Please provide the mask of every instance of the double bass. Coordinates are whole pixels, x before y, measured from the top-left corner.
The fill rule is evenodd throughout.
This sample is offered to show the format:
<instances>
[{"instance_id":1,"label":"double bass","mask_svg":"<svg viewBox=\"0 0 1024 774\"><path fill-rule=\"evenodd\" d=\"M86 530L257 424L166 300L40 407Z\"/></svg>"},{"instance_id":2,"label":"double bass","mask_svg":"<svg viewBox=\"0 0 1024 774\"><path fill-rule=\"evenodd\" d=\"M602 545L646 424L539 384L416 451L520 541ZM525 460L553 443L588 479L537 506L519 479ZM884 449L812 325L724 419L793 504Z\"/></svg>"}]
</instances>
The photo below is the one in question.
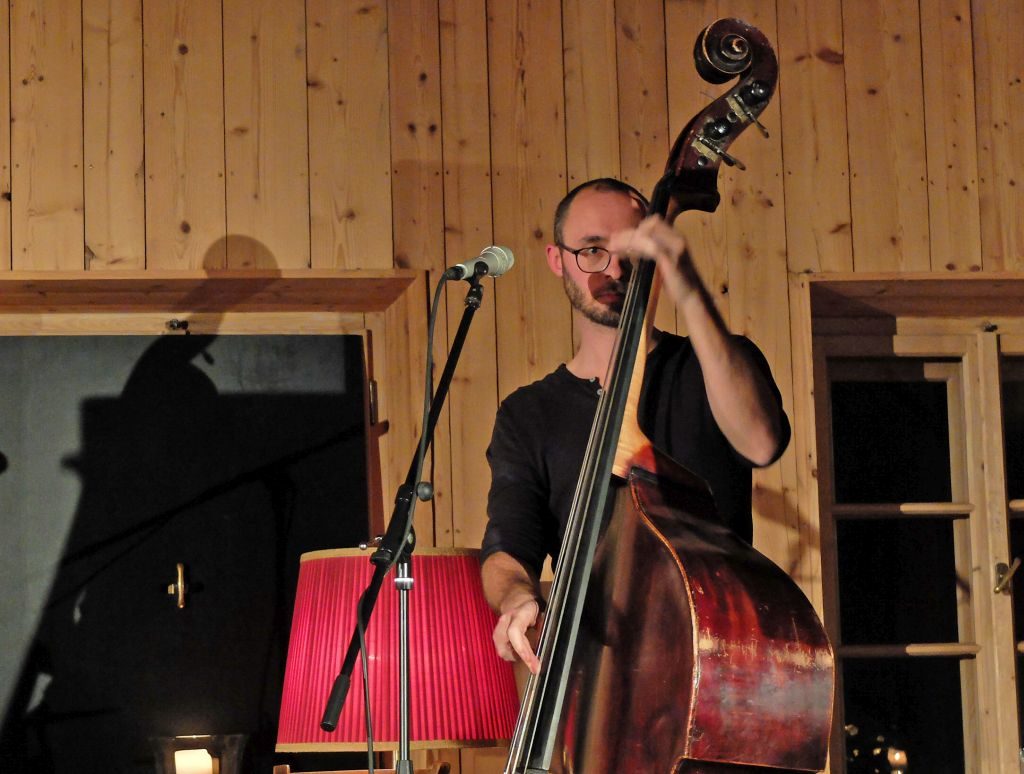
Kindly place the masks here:
<instances>
[{"instance_id":1,"label":"double bass","mask_svg":"<svg viewBox=\"0 0 1024 774\"><path fill-rule=\"evenodd\" d=\"M815 772L825 767L834 687L834 661L830 644L811 604L783 571L720 523L707 484L658 450L643 435L636 421L648 332L654 306L655 264L648 260L634 261L605 388L600 398L552 586L538 650L541 670L528 681L505 769L506 774L537 774L541 772L717 774ZM714 211L718 206L717 175L721 163L743 166L727 152L730 144L747 126L754 125L774 92L779 67L771 46L760 31L737 19L720 19L699 33L694 53L697 70L710 83L739 82L694 117L680 134L652 196L651 210L671 221L685 210Z\"/></svg>"}]
</instances>

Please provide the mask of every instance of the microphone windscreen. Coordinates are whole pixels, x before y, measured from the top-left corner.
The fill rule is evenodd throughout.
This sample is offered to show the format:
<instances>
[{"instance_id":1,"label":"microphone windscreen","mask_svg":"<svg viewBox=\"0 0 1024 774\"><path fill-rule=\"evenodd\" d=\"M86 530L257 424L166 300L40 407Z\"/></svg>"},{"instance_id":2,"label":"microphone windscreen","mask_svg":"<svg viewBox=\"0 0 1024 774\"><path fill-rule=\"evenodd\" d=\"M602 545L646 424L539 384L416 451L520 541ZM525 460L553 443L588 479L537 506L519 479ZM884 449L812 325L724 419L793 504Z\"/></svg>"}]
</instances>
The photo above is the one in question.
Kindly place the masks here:
<instances>
[{"instance_id":1,"label":"microphone windscreen","mask_svg":"<svg viewBox=\"0 0 1024 774\"><path fill-rule=\"evenodd\" d=\"M514 256L511 249L503 246L493 245L484 249L481 254L483 256L490 256L493 260L493 267L489 274L493 277L499 277L513 267L514 263Z\"/></svg>"}]
</instances>

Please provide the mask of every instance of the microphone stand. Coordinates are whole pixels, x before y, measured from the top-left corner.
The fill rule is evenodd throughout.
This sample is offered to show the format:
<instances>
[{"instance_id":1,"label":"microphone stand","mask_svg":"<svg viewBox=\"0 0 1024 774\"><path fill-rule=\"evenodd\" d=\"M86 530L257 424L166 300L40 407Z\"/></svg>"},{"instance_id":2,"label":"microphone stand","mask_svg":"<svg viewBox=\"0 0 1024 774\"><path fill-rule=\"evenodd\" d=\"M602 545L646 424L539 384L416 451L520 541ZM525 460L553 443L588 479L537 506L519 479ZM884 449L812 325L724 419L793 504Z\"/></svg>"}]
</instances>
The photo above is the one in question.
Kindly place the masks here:
<instances>
[{"instance_id":1,"label":"microphone stand","mask_svg":"<svg viewBox=\"0 0 1024 774\"><path fill-rule=\"evenodd\" d=\"M357 627L351 638L341 670L335 680L322 717L321 728L329 732L335 729L350 686L359 647L358 620L367 628L384 578L392 565L397 566L395 584L399 591L400 671L400 724L399 757L396 766L396 774L413 774L409 743L410 732L409 723L410 690L409 675L408 594L413 584L409 566L416 538L410 524L414 495L425 501L432 498L433 490L429 482L416 482L418 455L414 455L406 480L398 489L390 522L378 548L370 559L376 569L360 600L357 613ZM448 359L431 402L427 423L423 431L429 448L472 319L482 300L483 289L479 278L488 272L484 263L479 263L477 272L466 278L471 286L465 298L465 309L449 353Z\"/></svg>"}]
</instances>

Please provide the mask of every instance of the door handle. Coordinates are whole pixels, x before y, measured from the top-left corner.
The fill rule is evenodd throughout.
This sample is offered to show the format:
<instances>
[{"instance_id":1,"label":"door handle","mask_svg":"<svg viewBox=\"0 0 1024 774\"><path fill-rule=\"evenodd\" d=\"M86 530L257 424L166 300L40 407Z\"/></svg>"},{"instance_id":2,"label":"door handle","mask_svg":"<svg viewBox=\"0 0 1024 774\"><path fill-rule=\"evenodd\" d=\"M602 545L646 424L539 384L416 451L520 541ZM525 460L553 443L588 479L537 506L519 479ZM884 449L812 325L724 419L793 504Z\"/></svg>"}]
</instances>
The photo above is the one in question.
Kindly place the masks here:
<instances>
[{"instance_id":1,"label":"door handle","mask_svg":"<svg viewBox=\"0 0 1024 774\"><path fill-rule=\"evenodd\" d=\"M996 564L995 568L996 574L996 584L992 592L998 594L1010 594L1010 582L1014 574L1019 568L1021 564L1021 558L1015 557L1011 565L1007 566L1006 564L1001 562Z\"/></svg>"},{"instance_id":2,"label":"door handle","mask_svg":"<svg viewBox=\"0 0 1024 774\"><path fill-rule=\"evenodd\" d=\"M167 594L171 596L176 596L176 605L178 609L184 609L186 605L186 597L188 590L188 586L185 580L185 565L179 561L176 565L176 581L168 585L167 590Z\"/></svg>"}]
</instances>

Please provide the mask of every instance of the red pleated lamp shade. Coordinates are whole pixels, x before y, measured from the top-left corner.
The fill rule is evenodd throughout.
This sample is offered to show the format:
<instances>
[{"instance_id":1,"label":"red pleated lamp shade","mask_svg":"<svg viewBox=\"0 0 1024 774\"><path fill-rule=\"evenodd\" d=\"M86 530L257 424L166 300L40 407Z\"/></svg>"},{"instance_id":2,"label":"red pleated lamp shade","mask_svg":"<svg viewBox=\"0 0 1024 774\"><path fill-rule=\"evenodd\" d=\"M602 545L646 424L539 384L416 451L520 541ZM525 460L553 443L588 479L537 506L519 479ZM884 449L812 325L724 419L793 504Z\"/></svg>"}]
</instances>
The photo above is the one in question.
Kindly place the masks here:
<instances>
[{"instance_id":1,"label":"red pleated lamp shade","mask_svg":"<svg viewBox=\"0 0 1024 774\"><path fill-rule=\"evenodd\" d=\"M410 566L414 585L409 595L410 677L410 736L413 748L501 746L510 739L518 709L518 699L511 665L497 657L490 637L497 619L484 600L477 551L459 549L417 549ZM351 548L308 553L302 555L287 659L276 748L280 752L361 750L366 748L362 671L358 660L350 689L335 732L322 731L320 724L326 701L354 630L356 602L373 575L368 552ZM398 596L392 571L384 582L366 634L375 749L396 749L399 735L399 635Z\"/></svg>"}]
</instances>

